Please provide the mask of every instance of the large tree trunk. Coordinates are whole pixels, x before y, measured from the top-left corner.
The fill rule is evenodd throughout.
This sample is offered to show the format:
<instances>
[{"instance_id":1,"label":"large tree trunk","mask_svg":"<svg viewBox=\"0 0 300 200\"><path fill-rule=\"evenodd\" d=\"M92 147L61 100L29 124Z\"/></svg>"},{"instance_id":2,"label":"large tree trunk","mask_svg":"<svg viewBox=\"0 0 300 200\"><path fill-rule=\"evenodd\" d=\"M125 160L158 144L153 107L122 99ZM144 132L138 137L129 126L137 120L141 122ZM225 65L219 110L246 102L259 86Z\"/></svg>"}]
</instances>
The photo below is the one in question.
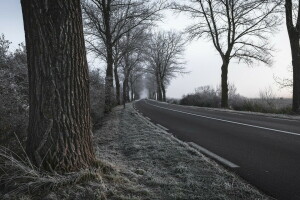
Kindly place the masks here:
<instances>
[{"instance_id":1,"label":"large tree trunk","mask_svg":"<svg viewBox=\"0 0 300 200\"><path fill-rule=\"evenodd\" d=\"M106 42L106 46L107 60L107 64L105 82L105 112L107 113L111 112L114 102L114 97L113 78L113 66L114 62L113 55L113 50L112 37L110 25L110 17L111 7L110 9L111 2L107 2L105 7L103 11L104 15L105 32Z\"/></svg>"},{"instance_id":2,"label":"large tree trunk","mask_svg":"<svg viewBox=\"0 0 300 200\"><path fill-rule=\"evenodd\" d=\"M116 90L116 101L118 105L121 105L120 94L120 82L118 74L117 65L116 63L114 66L114 69L115 80Z\"/></svg>"},{"instance_id":3,"label":"large tree trunk","mask_svg":"<svg viewBox=\"0 0 300 200\"><path fill-rule=\"evenodd\" d=\"M293 59L293 98L292 109L294 113L300 114L300 60L299 56L300 56L299 54L296 59ZM299 50L298 51L299 53Z\"/></svg>"},{"instance_id":4,"label":"large tree trunk","mask_svg":"<svg viewBox=\"0 0 300 200\"><path fill-rule=\"evenodd\" d=\"M228 69L229 63L228 59L223 59L223 63L221 69L222 72L221 77L221 107L224 108L228 108Z\"/></svg>"},{"instance_id":5,"label":"large tree trunk","mask_svg":"<svg viewBox=\"0 0 300 200\"><path fill-rule=\"evenodd\" d=\"M285 4L286 12L286 24L289 36L291 51L292 55L293 75L293 97L292 108L293 112L298 113L299 115L300 111L300 49L299 42L300 34L299 29L300 24L298 24L299 19L297 21L296 28L293 24L293 13L292 8L293 10L292 1L290 0L286 0L286 6ZM300 18L300 16L297 17Z\"/></svg>"},{"instance_id":6,"label":"large tree trunk","mask_svg":"<svg viewBox=\"0 0 300 200\"><path fill-rule=\"evenodd\" d=\"M290 39L292 56L293 74L293 97L292 108L293 112L298 113L300 113L300 54L299 56L300 51L299 42L299 38L298 34L296 35L290 34Z\"/></svg>"},{"instance_id":7,"label":"large tree trunk","mask_svg":"<svg viewBox=\"0 0 300 200\"><path fill-rule=\"evenodd\" d=\"M90 103L89 98L89 89L88 70L83 32L80 0L67 1L63 0L21 0L23 13L26 42L29 77L29 121L27 145L27 153L31 160L37 167L41 167L46 170L67 171L73 171L84 167L88 167L95 159L91 139Z\"/></svg>"}]
</instances>

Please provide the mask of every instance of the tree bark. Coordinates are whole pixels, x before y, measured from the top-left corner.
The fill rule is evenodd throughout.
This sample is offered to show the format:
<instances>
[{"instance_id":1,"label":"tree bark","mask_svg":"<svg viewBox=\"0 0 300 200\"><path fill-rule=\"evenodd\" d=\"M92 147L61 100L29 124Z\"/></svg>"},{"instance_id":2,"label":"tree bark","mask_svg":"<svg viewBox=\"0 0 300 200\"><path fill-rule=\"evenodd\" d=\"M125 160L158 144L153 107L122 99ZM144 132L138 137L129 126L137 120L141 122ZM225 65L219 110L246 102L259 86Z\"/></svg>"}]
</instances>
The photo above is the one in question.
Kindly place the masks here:
<instances>
[{"instance_id":1,"label":"tree bark","mask_svg":"<svg viewBox=\"0 0 300 200\"><path fill-rule=\"evenodd\" d=\"M221 69L222 72L221 77L221 90L222 88L221 95L221 107L224 108L228 108L228 73L229 59L223 59L223 63Z\"/></svg>"},{"instance_id":2,"label":"tree bark","mask_svg":"<svg viewBox=\"0 0 300 200\"><path fill-rule=\"evenodd\" d=\"M121 105L120 94L120 82L117 68L117 64L115 64L114 67L115 83L116 87L116 99L117 105Z\"/></svg>"},{"instance_id":3,"label":"tree bark","mask_svg":"<svg viewBox=\"0 0 300 200\"><path fill-rule=\"evenodd\" d=\"M88 167L95 159L91 139L91 130L89 88L88 69L83 32L80 0L67 1L63 0L21 0L23 15L26 40L27 55L29 76L29 120L27 146L26 149L29 157L36 166L51 171L74 171L84 167Z\"/></svg>"},{"instance_id":4,"label":"tree bark","mask_svg":"<svg viewBox=\"0 0 300 200\"><path fill-rule=\"evenodd\" d=\"M110 113L114 103L113 101L114 95L113 78L113 57L112 46L110 43L107 48L107 65L105 81L105 113Z\"/></svg>"},{"instance_id":5,"label":"tree bark","mask_svg":"<svg viewBox=\"0 0 300 200\"><path fill-rule=\"evenodd\" d=\"M293 10L292 1L290 0L286 0L286 6L285 4L286 14L286 24L288 32L290 42L290 46L292 55L293 75L293 97L292 108L293 112L299 114L300 112L300 47L299 43L300 33L300 26L299 22L300 18L300 13L298 13L298 18L296 26L293 25Z\"/></svg>"},{"instance_id":6,"label":"tree bark","mask_svg":"<svg viewBox=\"0 0 300 200\"><path fill-rule=\"evenodd\" d=\"M300 54L299 40L299 36L295 34L290 34L290 39L292 56L293 74L293 96L292 109L294 113L300 113L300 57L299 52Z\"/></svg>"},{"instance_id":7,"label":"tree bark","mask_svg":"<svg viewBox=\"0 0 300 200\"><path fill-rule=\"evenodd\" d=\"M110 25L110 14L111 10L110 6L111 2L107 2L104 6L103 10L104 16L105 31L106 43L107 63L106 73L105 82L105 113L110 113L114 103L113 101L114 97L113 78L113 66L114 62L113 55L113 47L111 30Z\"/></svg>"}]
</instances>

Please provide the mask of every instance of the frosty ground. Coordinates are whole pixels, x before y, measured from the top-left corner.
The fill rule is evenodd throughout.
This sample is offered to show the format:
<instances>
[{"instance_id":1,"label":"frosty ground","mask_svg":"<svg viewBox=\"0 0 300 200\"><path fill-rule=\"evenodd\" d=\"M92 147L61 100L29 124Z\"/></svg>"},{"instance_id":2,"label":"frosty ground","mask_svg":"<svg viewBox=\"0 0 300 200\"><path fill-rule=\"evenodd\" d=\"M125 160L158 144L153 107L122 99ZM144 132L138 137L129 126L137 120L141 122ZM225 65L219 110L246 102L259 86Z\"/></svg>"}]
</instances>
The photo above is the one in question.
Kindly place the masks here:
<instances>
[{"instance_id":1,"label":"frosty ground","mask_svg":"<svg viewBox=\"0 0 300 200\"><path fill-rule=\"evenodd\" d=\"M22 193L11 192L1 197L8 199L45 199L49 200L68 199L124 199L132 200L139 199L158 199L165 200L182 199L191 200L195 199L199 200L216 199L224 200L253 199L271 199L241 179L237 176L203 155L186 143L180 141L165 131L154 125L134 110L132 104L127 104L126 109L119 107L115 108L112 113L105 117L102 125L100 129L94 132L94 146L99 164L98 168L93 168L76 174L64 175L40 175L35 180L35 190L29 189Z\"/></svg>"},{"instance_id":2,"label":"frosty ground","mask_svg":"<svg viewBox=\"0 0 300 200\"><path fill-rule=\"evenodd\" d=\"M129 193L120 191L111 191L111 198L128 197L124 199L232 199L269 199L264 195L243 181L235 175L229 172L194 149L187 144L178 140L158 127L153 125L134 110L132 104L128 104L126 111L119 107L106 119L102 128L95 133L97 152L100 159L113 164L127 181L132 182L127 184L132 186Z\"/></svg>"}]
</instances>

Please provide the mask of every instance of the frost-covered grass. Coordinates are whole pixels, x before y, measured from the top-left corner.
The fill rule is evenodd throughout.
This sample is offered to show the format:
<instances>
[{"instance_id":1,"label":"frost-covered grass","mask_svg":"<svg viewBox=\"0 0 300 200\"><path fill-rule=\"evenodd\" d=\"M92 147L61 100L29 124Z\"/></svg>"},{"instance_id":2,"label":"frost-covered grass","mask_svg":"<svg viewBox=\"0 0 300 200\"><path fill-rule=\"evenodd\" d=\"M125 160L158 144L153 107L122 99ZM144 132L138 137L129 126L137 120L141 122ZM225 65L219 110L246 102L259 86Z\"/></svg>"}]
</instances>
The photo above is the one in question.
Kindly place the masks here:
<instances>
[{"instance_id":1,"label":"frost-covered grass","mask_svg":"<svg viewBox=\"0 0 300 200\"><path fill-rule=\"evenodd\" d=\"M0 195L0 199L27 199L70 200L77 199L92 200L100 199L133 200L159 199L164 200L182 199L190 200L195 199L199 200L216 199L224 200L253 199L270 199L236 176L203 155L185 143L180 141L152 124L136 112L130 103L126 108L118 107L104 119L102 127L94 133L94 145L99 162L99 166L77 173L67 174L50 174L31 167L28 163L7 158L6 164L18 173L13 176L8 174L0 180L9 179L17 192L10 191L9 195ZM17 185L13 185L13 181L19 181Z\"/></svg>"},{"instance_id":2,"label":"frost-covered grass","mask_svg":"<svg viewBox=\"0 0 300 200\"><path fill-rule=\"evenodd\" d=\"M121 173L136 186L129 190L132 192L132 198L141 199L160 199L164 200L173 199L267 199L269 198L254 188L203 155L185 143L180 141L152 124L136 112L130 103L125 111L120 109L114 112L115 117L105 123L103 129L99 132L97 150L100 158L109 162L113 162L118 168Z\"/></svg>"}]
</instances>

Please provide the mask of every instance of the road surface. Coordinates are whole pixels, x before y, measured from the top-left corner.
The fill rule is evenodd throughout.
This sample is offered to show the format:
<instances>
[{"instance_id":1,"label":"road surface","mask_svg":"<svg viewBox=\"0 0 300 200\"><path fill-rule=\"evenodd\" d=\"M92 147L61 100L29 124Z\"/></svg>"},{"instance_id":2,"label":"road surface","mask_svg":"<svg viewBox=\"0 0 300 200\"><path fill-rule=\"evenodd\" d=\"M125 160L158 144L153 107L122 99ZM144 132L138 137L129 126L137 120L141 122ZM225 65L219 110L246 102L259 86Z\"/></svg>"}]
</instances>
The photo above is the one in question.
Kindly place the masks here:
<instances>
[{"instance_id":1,"label":"road surface","mask_svg":"<svg viewBox=\"0 0 300 200\"><path fill-rule=\"evenodd\" d=\"M232 112L217 111L203 108L197 108L167 104L149 100L140 100L134 104L135 108L146 117L150 118L153 123L157 124L183 141L195 143L204 154L206 154L230 169L253 185L260 189L267 194L278 199L287 200L300 200L300 120L285 119Z\"/></svg>"}]
</instances>

